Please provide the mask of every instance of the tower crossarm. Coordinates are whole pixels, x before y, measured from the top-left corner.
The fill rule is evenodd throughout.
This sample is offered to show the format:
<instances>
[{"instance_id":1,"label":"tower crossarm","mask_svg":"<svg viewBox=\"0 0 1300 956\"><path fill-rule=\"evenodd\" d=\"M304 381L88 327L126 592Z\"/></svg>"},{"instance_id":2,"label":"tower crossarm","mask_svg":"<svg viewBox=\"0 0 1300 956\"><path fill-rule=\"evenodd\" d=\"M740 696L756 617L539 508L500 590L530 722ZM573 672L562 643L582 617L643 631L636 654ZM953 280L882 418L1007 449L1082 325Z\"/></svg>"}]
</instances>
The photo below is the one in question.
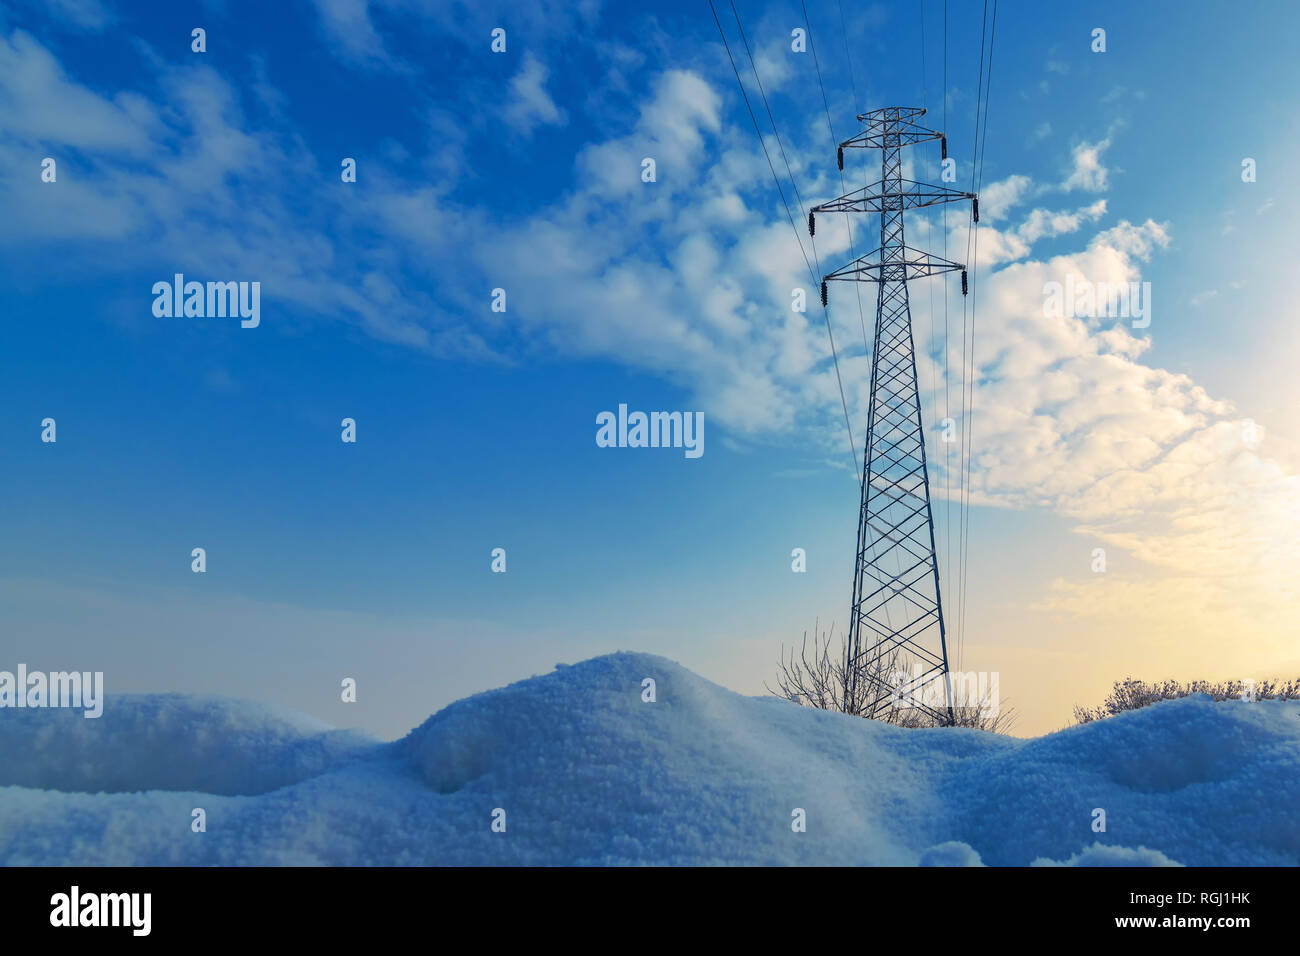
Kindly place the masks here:
<instances>
[{"instance_id":1,"label":"tower crossarm","mask_svg":"<svg viewBox=\"0 0 1300 956\"><path fill-rule=\"evenodd\" d=\"M842 281L895 282L965 270L965 265L904 245L902 258L895 261L881 261L881 250L878 249L859 258L824 277L824 281Z\"/></svg>"},{"instance_id":2,"label":"tower crossarm","mask_svg":"<svg viewBox=\"0 0 1300 956\"><path fill-rule=\"evenodd\" d=\"M883 180L812 208L810 213L835 212L881 213L887 211L928 207L945 203L976 199L976 194L909 180L901 179L896 182L899 188L889 189Z\"/></svg>"},{"instance_id":3,"label":"tower crossarm","mask_svg":"<svg viewBox=\"0 0 1300 956\"><path fill-rule=\"evenodd\" d=\"M839 144L840 148L871 148L882 149L913 145L924 142L945 139L945 134L939 131L932 130L907 121L890 122L884 119L870 122L867 128Z\"/></svg>"}]
</instances>

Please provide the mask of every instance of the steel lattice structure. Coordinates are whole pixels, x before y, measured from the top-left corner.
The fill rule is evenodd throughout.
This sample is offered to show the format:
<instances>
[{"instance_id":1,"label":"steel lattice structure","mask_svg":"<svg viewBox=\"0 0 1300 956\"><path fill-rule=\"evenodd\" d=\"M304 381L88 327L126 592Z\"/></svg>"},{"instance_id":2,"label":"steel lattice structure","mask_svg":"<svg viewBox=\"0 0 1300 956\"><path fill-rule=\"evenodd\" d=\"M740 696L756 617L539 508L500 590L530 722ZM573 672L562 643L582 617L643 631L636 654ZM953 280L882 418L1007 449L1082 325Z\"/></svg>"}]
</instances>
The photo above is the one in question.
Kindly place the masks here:
<instances>
[{"instance_id":1,"label":"steel lattice structure","mask_svg":"<svg viewBox=\"0 0 1300 956\"><path fill-rule=\"evenodd\" d=\"M857 116L865 129L839 145L838 162L842 171L844 148L868 148L881 150L881 180L812 209L809 214L809 231L814 234L816 212L874 213L880 216L880 247L824 277L821 292L826 306L829 281L868 281L878 284L867 433L864 455L847 663L846 709L869 716L900 694L940 722L953 723L953 706L922 417L908 295L908 280L955 271L962 272L962 292L966 292L965 266L905 245L904 210L970 199L975 222L979 221L976 195L904 179L901 173L901 147L938 139L947 158L945 134L915 124L926 110L891 106ZM882 664L898 650L898 664L915 673L901 688L896 673L886 673ZM929 705L935 680L943 682L944 709Z\"/></svg>"}]
</instances>

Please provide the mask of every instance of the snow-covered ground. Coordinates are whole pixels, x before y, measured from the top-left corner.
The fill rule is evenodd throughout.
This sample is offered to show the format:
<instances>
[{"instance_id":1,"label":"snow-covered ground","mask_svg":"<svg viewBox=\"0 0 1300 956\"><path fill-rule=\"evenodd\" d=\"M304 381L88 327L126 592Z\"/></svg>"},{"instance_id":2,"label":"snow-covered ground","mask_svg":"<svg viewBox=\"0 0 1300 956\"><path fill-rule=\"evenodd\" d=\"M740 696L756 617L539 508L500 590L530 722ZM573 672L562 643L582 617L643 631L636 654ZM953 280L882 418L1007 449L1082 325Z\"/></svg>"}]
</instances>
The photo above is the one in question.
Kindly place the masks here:
<instances>
[{"instance_id":1,"label":"snow-covered ground","mask_svg":"<svg viewBox=\"0 0 1300 956\"><path fill-rule=\"evenodd\" d=\"M177 695L109 696L101 719L87 720L78 711L0 710L0 862L11 864L566 864L654 863L1020 865L1300 865L1300 704L1183 699L1026 741L966 730L906 730L727 691L658 656L616 653L454 703L397 742L387 743L260 705ZM206 833L190 829L195 807L206 811ZM645 677L656 681L656 702L642 701ZM1106 832L1093 832L1094 809L1105 810ZM806 815L806 832L792 829L796 808ZM504 810L505 833L491 828L497 809Z\"/></svg>"}]
</instances>

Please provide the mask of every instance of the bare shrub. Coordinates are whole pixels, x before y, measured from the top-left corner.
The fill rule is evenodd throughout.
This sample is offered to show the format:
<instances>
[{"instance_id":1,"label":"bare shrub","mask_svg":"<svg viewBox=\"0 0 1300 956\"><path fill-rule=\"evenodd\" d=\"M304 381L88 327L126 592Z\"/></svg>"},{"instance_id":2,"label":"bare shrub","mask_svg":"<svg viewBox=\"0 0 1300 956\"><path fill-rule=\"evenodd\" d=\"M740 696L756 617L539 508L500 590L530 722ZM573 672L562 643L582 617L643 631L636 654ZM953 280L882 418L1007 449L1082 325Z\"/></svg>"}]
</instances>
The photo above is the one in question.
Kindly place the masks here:
<instances>
[{"instance_id":1,"label":"bare shrub","mask_svg":"<svg viewBox=\"0 0 1300 956\"><path fill-rule=\"evenodd\" d=\"M909 728L942 726L947 724L923 709L902 704L892 700L870 700L877 695L863 693L862 689L889 685L889 676L899 668L900 652L896 649L863 664L850 665L846 637L841 638L838 654L831 654L834 625L819 635L816 621L811 638L806 630L798 648L791 647L788 654L783 644L775 688L765 684L769 693L805 706L849 714ZM954 725L1007 734L1016 719L1014 709L988 706L996 702L986 699L975 704L954 708Z\"/></svg>"},{"instance_id":2,"label":"bare shrub","mask_svg":"<svg viewBox=\"0 0 1300 956\"><path fill-rule=\"evenodd\" d=\"M1285 681L1266 679L1252 682L1238 681L1213 682L1198 680L1183 683L1173 680L1150 682L1128 677L1115 682L1103 704L1094 708L1075 706L1073 711L1075 724L1083 724L1147 706L1160 701L1180 698L1195 694L1205 694L1215 701L1249 699L1260 700L1300 700L1300 679Z\"/></svg>"}]
</instances>

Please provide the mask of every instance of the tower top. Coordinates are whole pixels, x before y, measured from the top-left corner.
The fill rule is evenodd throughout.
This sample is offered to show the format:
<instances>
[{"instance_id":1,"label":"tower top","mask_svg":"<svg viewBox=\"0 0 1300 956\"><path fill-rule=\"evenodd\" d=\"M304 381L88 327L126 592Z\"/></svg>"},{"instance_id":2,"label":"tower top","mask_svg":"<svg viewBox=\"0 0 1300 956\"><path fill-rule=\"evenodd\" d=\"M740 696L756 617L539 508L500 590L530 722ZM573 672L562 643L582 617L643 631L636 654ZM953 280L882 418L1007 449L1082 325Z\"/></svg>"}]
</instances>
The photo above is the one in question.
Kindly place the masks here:
<instances>
[{"instance_id":1,"label":"tower top","mask_svg":"<svg viewBox=\"0 0 1300 956\"><path fill-rule=\"evenodd\" d=\"M911 107L886 107L857 115L857 120L864 126L857 134L839 144L840 149L851 147L883 149L901 146L908 146L932 140L941 140L944 146L942 157L946 158L946 138L944 132L929 129L919 125L916 121L927 113L926 109Z\"/></svg>"},{"instance_id":2,"label":"tower top","mask_svg":"<svg viewBox=\"0 0 1300 956\"><path fill-rule=\"evenodd\" d=\"M911 120L926 115L927 111L925 108L904 107L885 107L857 115L858 122L870 122L882 120Z\"/></svg>"}]
</instances>

